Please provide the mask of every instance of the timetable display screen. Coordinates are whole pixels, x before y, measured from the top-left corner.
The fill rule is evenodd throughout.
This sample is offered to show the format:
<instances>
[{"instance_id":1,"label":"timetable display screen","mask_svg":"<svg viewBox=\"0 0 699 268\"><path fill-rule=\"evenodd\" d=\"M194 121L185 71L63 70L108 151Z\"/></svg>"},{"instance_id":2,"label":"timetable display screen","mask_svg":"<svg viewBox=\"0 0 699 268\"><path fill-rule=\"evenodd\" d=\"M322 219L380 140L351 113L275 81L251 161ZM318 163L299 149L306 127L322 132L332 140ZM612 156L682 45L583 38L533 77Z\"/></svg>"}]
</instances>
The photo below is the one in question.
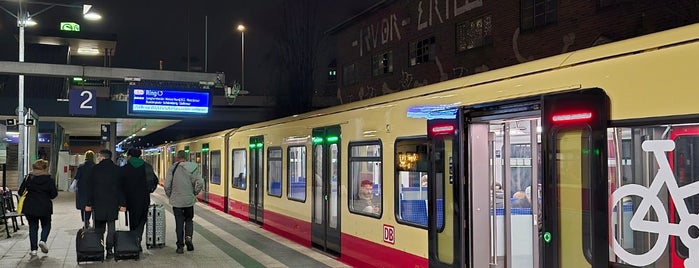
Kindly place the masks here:
<instances>
[{"instance_id":1,"label":"timetable display screen","mask_svg":"<svg viewBox=\"0 0 699 268\"><path fill-rule=\"evenodd\" d=\"M172 116L192 115L197 116L208 115L210 108L210 92L191 89L189 90L153 88L144 88L134 87L129 89L129 102L128 113L134 115L142 114L149 115L174 115Z\"/></svg>"}]
</instances>

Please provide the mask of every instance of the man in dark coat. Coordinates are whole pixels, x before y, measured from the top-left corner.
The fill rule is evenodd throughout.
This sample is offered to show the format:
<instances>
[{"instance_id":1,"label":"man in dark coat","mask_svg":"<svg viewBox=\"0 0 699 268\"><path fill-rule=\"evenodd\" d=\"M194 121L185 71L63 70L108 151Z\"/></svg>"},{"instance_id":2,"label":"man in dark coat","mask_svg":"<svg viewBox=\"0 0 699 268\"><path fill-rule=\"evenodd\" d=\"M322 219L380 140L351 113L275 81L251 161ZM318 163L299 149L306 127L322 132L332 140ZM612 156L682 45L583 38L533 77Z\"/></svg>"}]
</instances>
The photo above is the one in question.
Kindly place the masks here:
<instances>
[{"instance_id":1,"label":"man in dark coat","mask_svg":"<svg viewBox=\"0 0 699 268\"><path fill-rule=\"evenodd\" d=\"M89 223L91 216L91 212L86 212L85 207L87 204L87 197L88 181L90 176L92 172L92 169L95 165L95 155L93 151L89 150L85 152L85 162L78 167L74 180L78 181L77 182L76 197L76 209L81 210L81 217L85 226L89 225Z\"/></svg>"},{"instance_id":2,"label":"man in dark coat","mask_svg":"<svg viewBox=\"0 0 699 268\"><path fill-rule=\"evenodd\" d=\"M111 160L112 151L104 149L99 152L98 163L94 167L88 181L87 202L85 209L87 211L92 211L92 215L95 223L95 230L100 233L104 234L106 225L107 229L107 235L105 248L107 252L107 259L113 258L113 254L115 225L119 211L126 211L125 199L121 187L121 175L119 167Z\"/></svg>"},{"instance_id":3,"label":"man in dark coat","mask_svg":"<svg viewBox=\"0 0 699 268\"><path fill-rule=\"evenodd\" d=\"M135 224L130 224L130 230L135 231L139 241L141 240L147 218L147 210L150 203L150 189L154 189L153 184L158 184L154 178L153 170L151 166L140 158L141 154L141 149L132 148L127 151L127 163L121 168L122 180L122 187L126 203L126 207L129 214L129 222Z\"/></svg>"}]
</instances>

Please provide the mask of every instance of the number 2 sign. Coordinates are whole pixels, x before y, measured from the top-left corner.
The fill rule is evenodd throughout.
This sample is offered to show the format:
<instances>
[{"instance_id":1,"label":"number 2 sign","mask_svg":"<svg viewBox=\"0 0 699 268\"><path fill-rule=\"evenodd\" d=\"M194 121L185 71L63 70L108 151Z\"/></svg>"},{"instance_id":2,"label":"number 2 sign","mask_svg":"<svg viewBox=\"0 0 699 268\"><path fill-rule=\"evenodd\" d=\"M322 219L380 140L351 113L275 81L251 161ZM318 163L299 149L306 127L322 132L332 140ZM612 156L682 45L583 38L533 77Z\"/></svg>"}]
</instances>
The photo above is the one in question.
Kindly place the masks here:
<instances>
[{"instance_id":1,"label":"number 2 sign","mask_svg":"<svg viewBox=\"0 0 699 268\"><path fill-rule=\"evenodd\" d=\"M72 115L97 115L96 103L96 94L95 90L89 89L71 89L69 95L69 113Z\"/></svg>"}]
</instances>

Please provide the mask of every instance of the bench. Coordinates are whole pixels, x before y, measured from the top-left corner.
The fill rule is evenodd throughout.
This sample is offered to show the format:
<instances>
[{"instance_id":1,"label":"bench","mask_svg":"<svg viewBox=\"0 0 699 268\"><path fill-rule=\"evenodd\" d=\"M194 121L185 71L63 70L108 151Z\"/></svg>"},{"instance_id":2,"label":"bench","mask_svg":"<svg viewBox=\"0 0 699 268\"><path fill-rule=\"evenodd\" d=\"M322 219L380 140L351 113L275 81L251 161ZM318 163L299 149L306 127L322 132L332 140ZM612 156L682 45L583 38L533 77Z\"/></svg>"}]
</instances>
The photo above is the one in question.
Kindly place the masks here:
<instances>
[{"instance_id":1,"label":"bench","mask_svg":"<svg viewBox=\"0 0 699 268\"><path fill-rule=\"evenodd\" d=\"M13 230L15 233L19 229L18 225L17 218L20 218L21 225L25 225L22 218L25 215L17 213L15 203L19 201L19 196L8 191L8 192L3 193L2 198L0 198L0 219L5 226L7 238L11 237L8 223L8 219L10 219L12 224Z\"/></svg>"}]
</instances>

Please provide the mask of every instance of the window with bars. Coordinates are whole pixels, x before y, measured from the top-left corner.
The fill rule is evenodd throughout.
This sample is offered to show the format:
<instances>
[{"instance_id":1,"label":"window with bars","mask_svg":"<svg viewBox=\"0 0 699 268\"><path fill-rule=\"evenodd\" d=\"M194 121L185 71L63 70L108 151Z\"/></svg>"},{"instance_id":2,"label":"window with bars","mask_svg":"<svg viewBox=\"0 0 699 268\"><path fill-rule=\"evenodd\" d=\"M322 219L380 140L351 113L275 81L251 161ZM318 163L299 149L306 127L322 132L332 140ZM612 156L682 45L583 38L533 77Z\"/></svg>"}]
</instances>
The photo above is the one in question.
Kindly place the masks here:
<instances>
[{"instance_id":1,"label":"window with bars","mask_svg":"<svg viewBox=\"0 0 699 268\"><path fill-rule=\"evenodd\" d=\"M487 45L492 44L493 40L492 33L492 23L491 16L485 16L472 21L467 21L456 24L456 42L457 52L462 52L471 49L481 47Z\"/></svg>"},{"instance_id":2,"label":"window with bars","mask_svg":"<svg viewBox=\"0 0 699 268\"><path fill-rule=\"evenodd\" d=\"M414 66L423 63L425 63L433 59L435 54L435 37L430 37L428 38L422 39L418 41L410 43L410 66Z\"/></svg>"},{"instance_id":3,"label":"window with bars","mask_svg":"<svg viewBox=\"0 0 699 268\"><path fill-rule=\"evenodd\" d=\"M372 68L373 76L378 76L386 74L389 74L393 72L392 55L392 51L388 51L372 56Z\"/></svg>"},{"instance_id":4,"label":"window with bars","mask_svg":"<svg viewBox=\"0 0 699 268\"><path fill-rule=\"evenodd\" d=\"M528 30L547 25L556 22L557 11L557 7L556 0L521 0L521 26L523 30Z\"/></svg>"}]
</instances>

